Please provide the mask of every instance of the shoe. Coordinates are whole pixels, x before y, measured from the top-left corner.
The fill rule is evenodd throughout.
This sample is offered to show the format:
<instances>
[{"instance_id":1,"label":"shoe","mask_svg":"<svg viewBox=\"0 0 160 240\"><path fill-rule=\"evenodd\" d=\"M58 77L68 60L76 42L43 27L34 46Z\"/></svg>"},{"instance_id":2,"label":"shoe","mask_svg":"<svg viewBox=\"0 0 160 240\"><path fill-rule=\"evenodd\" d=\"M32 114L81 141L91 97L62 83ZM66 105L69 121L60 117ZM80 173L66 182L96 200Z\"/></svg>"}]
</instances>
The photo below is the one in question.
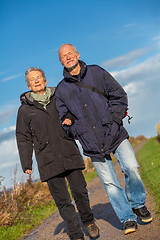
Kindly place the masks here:
<instances>
[{"instance_id":1,"label":"shoe","mask_svg":"<svg viewBox=\"0 0 160 240\"><path fill-rule=\"evenodd\" d=\"M124 224L124 233L125 235L136 231L137 227L138 227L136 221L126 221Z\"/></svg>"},{"instance_id":2,"label":"shoe","mask_svg":"<svg viewBox=\"0 0 160 240\"><path fill-rule=\"evenodd\" d=\"M134 209L133 207L132 211L139 217L141 221L147 223L152 221L152 217L150 212L149 212L145 206L138 209Z\"/></svg>"},{"instance_id":3,"label":"shoe","mask_svg":"<svg viewBox=\"0 0 160 240\"><path fill-rule=\"evenodd\" d=\"M75 237L70 237L71 240L84 240L84 237L77 237L79 238Z\"/></svg>"},{"instance_id":4,"label":"shoe","mask_svg":"<svg viewBox=\"0 0 160 240\"><path fill-rule=\"evenodd\" d=\"M79 239L75 238L77 239L74 238L74 240L84 240L83 236L82 238L77 238Z\"/></svg>"},{"instance_id":5,"label":"shoe","mask_svg":"<svg viewBox=\"0 0 160 240\"><path fill-rule=\"evenodd\" d=\"M86 228L90 237L93 238L97 238L99 235L99 229L95 223L92 223L88 225L85 225Z\"/></svg>"}]
</instances>

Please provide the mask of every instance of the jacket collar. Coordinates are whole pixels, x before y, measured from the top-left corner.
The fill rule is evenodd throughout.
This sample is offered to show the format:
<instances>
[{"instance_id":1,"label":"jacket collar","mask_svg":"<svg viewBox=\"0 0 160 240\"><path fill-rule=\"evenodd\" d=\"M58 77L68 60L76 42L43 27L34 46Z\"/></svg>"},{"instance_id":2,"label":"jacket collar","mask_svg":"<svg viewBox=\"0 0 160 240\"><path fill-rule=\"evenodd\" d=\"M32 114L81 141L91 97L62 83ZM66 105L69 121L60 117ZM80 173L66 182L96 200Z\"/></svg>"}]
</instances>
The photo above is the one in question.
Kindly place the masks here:
<instances>
[{"instance_id":1,"label":"jacket collar","mask_svg":"<svg viewBox=\"0 0 160 240\"><path fill-rule=\"evenodd\" d=\"M63 75L66 81L73 81L71 82L76 81L80 81L82 77L86 74L87 70L87 66L86 63L80 60L79 61L79 62L81 69L79 74L77 75L71 75L66 68L64 68L63 73Z\"/></svg>"},{"instance_id":2,"label":"jacket collar","mask_svg":"<svg viewBox=\"0 0 160 240\"><path fill-rule=\"evenodd\" d=\"M22 94L21 93L20 100L23 105L23 103L27 104L27 103L31 105L33 105L35 101L31 95L31 93L30 95L31 91L27 91L29 92L26 92ZM51 90L51 97L54 95L55 91L56 88L54 87L49 87Z\"/></svg>"}]
</instances>

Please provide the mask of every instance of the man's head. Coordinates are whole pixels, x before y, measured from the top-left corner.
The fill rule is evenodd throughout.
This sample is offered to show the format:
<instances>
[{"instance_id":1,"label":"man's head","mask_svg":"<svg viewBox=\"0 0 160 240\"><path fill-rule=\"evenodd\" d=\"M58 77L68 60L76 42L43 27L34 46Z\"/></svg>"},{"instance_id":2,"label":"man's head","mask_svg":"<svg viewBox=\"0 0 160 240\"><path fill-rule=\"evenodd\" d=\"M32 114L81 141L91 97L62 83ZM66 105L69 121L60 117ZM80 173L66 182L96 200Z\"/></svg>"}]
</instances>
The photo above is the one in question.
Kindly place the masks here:
<instances>
[{"instance_id":1,"label":"man's head","mask_svg":"<svg viewBox=\"0 0 160 240\"><path fill-rule=\"evenodd\" d=\"M80 55L76 49L72 44L64 43L66 44L64 44L60 46L58 54L59 54L59 59L62 65L69 70L69 71L73 69L78 65L78 61L80 57Z\"/></svg>"},{"instance_id":2,"label":"man's head","mask_svg":"<svg viewBox=\"0 0 160 240\"><path fill-rule=\"evenodd\" d=\"M34 92L35 93L40 94L44 94L45 92L45 88L47 84L47 80L46 80L44 71L43 70L39 68L31 67L30 69L29 67L25 73L25 79L27 83L28 88Z\"/></svg>"}]
</instances>

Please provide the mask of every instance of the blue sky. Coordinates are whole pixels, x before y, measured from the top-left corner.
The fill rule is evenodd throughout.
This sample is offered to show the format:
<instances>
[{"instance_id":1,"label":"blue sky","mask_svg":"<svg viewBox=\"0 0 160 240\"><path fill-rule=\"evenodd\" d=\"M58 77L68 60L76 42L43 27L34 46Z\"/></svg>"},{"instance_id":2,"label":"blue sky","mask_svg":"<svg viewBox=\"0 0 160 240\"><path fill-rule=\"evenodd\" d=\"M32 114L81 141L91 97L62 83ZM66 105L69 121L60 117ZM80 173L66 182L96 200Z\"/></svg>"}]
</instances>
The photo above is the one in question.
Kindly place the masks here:
<instances>
[{"instance_id":1,"label":"blue sky","mask_svg":"<svg viewBox=\"0 0 160 240\"><path fill-rule=\"evenodd\" d=\"M0 0L0 27L1 31L0 46L0 88L1 92L0 97L0 176L3 175L7 185L17 163L20 168L16 146L15 137L15 127L17 111L20 104L19 99L20 94L28 90L25 83L24 74L27 68L32 66L41 68L45 71L48 82L48 86L56 86L62 78L62 67L58 59L58 49L61 44L68 42L75 45L80 54L82 60L89 64L97 64L109 71L124 88L128 94L129 102L129 112L133 117L130 126L125 119L124 124L131 136L137 136L142 134L148 137L156 136L156 131L155 126L160 120L160 113L159 109L160 99L160 13L160 2L157 0L142 0L138 1L114 0L110 1L104 0L100 1L88 0L75 1L31 0Z\"/></svg>"}]
</instances>

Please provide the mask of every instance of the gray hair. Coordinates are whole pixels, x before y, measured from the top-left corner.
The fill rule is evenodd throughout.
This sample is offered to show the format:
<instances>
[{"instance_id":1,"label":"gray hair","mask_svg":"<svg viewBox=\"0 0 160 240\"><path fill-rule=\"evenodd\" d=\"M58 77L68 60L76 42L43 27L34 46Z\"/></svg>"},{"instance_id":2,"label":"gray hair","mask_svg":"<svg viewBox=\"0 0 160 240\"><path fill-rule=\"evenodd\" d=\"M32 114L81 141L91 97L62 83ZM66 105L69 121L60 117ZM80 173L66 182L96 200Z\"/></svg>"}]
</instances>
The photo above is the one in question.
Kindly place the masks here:
<instances>
[{"instance_id":1,"label":"gray hair","mask_svg":"<svg viewBox=\"0 0 160 240\"><path fill-rule=\"evenodd\" d=\"M78 51L77 50L72 44L68 43L65 43L61 45L58 52L59 59L61 63L60 53L59 55L60 51L60 49L64 46L68 45L71 46L76 54L77 57L78 55Z\"/></svg>"},{"instance_id":2,"label":"gray hair","mask_svg":"<svg viewBox=\"0 0 160 240\"><path fill-rule=\"evenodd\" d=\"M31 67L27 69L25 73L25 78L27 85L29 84L28 77L29 73L33 71L37 71L41 72L42 75L45 81L46 81L46 79L44 71L42 69L35 67Z\"/></svg>"}]
</instances>

